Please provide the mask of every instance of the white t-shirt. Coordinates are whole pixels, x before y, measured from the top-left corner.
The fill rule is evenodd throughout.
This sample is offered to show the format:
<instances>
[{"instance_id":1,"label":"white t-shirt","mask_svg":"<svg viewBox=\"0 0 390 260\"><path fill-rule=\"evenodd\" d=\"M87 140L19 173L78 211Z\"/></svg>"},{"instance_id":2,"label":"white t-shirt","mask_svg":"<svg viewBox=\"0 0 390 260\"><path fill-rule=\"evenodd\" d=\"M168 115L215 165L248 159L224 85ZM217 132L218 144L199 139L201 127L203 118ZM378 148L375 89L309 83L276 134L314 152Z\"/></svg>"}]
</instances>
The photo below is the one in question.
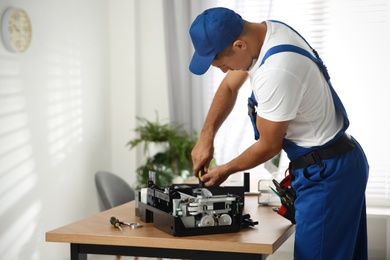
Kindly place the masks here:
<instances>
[{"instance_id":1,"label":"white t-shirt","mask_svg":"<svg viewBox=\"0 0 390 260\"><path fill-rule=\"evenodd\" d=\"M285 138L302 147L309 147L321 145L332 139L343 128L343 115L335 108L329 87L322 73L314 62L305 56L292 52L283 52L272 55L268 57L264 64L259 68L260 63L264 55L271 47L282 44L291 44L302 48L312 53L310 48L299 35L283 24L267 21L267 33L258 59L255 65L248 71L255 97L258 103L257 114L261 117L274 122L290 121Z\"/></svg>"}]
</instances>

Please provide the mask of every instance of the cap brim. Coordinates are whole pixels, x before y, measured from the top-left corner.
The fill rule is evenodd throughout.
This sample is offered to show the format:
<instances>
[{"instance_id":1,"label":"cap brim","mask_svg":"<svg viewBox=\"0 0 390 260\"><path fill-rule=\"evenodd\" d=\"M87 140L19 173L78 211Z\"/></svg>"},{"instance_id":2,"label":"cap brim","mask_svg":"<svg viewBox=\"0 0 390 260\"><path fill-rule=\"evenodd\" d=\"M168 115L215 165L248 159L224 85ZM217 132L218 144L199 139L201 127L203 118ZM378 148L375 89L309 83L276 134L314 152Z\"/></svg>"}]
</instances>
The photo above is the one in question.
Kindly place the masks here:
<instances>
[{"instance_id":1,"label":"cap brim","mask_svg":"<svg viewBox=\"0 0 390 260\"><path fill-rule=\"evenodd\" d=\"M198 55L196 51L195 51L191 60L189 68L191 72L197 75L203 75L209 68L214 59L215 56L202 56Z\"/></svg>"}]
</instances>

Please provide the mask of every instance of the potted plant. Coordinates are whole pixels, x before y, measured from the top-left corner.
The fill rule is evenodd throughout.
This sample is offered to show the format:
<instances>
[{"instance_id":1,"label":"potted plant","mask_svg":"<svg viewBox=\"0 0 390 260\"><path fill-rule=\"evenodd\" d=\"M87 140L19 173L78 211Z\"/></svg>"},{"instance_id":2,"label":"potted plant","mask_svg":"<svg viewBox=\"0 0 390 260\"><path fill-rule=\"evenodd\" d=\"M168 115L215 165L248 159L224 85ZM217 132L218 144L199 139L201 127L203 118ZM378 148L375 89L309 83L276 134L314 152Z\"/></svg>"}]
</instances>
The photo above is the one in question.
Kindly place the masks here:
<instances>
[{"instance_id":1,"label":"potted plant","mask_svg":"<svg viewBox=\"0 0 390 260\"><path fill-rule=\"evenodd\" d=\"M142 117L137 117L137 119L141 124L133 130L137 133L137 137L129 141L127 144L131 150L132 149L143 144L143 151L146 158L145 164L142 165L137 168L137 182L138 188L146 187L149 177L149 171L154 171L156 174L156 181L158 185L163 186L172 185L172 179L177 176L184 177L188 176L192 170L191 152L197 140L197 135L194 130L193 137L184 129L182 125L176 125L169 123L164 123L158 120L158 115L156 121L154 122ZM154 153L149 152L152 144L166 144L161 151Z\"/></svg>"}]
</instances>

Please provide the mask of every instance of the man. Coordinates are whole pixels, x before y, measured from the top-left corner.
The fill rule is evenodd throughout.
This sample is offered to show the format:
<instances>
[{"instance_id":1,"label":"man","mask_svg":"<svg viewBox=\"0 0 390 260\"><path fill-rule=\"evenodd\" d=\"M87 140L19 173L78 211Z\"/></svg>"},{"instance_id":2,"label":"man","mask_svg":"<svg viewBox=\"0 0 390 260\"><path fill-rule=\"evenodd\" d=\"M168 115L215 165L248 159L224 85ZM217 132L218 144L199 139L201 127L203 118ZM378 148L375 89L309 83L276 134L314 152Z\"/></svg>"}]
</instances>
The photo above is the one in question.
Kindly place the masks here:
<instances>
[{"instance_id":1,"label":"man","mask_svg":"<svg viewBox=\"0 0 390 260\"><path fill-rule=\"evenodd\" d=\"M195 175L202 167L206 173L200 178L206 186L220 185L232 174L253 168L269 160L283 149L291 160L290 172L293 176L293 186L297 195L294 205L296 226L294 253L295 259L367 259L367 241L365 199L365 191L368 175L368 163L363 151L355 139L345 133L349 123L344 107L331 86L326 70L316 53L298 33L285 24L275 21L267 21L260 23L251 23L242 19L240 15L226 8L211 8L199 15L191 25L190 34L195 50L190 66L190 72L199 75L204 74L211 65L222 70L226 75L216 92L198 141L192 152L193 168ZM213 141L218 130L233 108L240 88L249 76L253 92L253 100L257 109L253 117L254 129L259 135L259 139L241 154L227 163L208 170L214 151Z\"/></svg>"}]
</instances>

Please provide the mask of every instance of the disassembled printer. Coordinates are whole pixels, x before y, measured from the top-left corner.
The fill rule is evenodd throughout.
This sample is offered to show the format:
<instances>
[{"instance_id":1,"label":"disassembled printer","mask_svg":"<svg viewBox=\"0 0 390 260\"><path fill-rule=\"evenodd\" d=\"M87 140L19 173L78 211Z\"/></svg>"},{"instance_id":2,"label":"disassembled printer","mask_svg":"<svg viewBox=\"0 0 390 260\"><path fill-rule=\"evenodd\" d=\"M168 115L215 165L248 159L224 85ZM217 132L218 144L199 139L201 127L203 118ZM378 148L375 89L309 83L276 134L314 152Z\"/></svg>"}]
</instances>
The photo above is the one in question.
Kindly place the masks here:
<instances>
[{"instance_id":1,"label":"disassembled printer","mask_svg":"<svg viewBox=\"0 0 390 260\"><path fill-rule=\"evenodd\" d=\"M149 181L146 196L146 203L141 200L140 191L137 195L136 204L136 215L140 217L142 221L149 223L153 222L155 227L165 232L175 236L185 236L211 234L237 232L244 226L255 226L257 222L251 220L249 215L242 216L244 192L244 187L217 187L213 189L208 189L193 185L175 185L168 187L159 187L153 181ZM220 195L213 195L212 190Z\"/></svg>"}]
</instances>

